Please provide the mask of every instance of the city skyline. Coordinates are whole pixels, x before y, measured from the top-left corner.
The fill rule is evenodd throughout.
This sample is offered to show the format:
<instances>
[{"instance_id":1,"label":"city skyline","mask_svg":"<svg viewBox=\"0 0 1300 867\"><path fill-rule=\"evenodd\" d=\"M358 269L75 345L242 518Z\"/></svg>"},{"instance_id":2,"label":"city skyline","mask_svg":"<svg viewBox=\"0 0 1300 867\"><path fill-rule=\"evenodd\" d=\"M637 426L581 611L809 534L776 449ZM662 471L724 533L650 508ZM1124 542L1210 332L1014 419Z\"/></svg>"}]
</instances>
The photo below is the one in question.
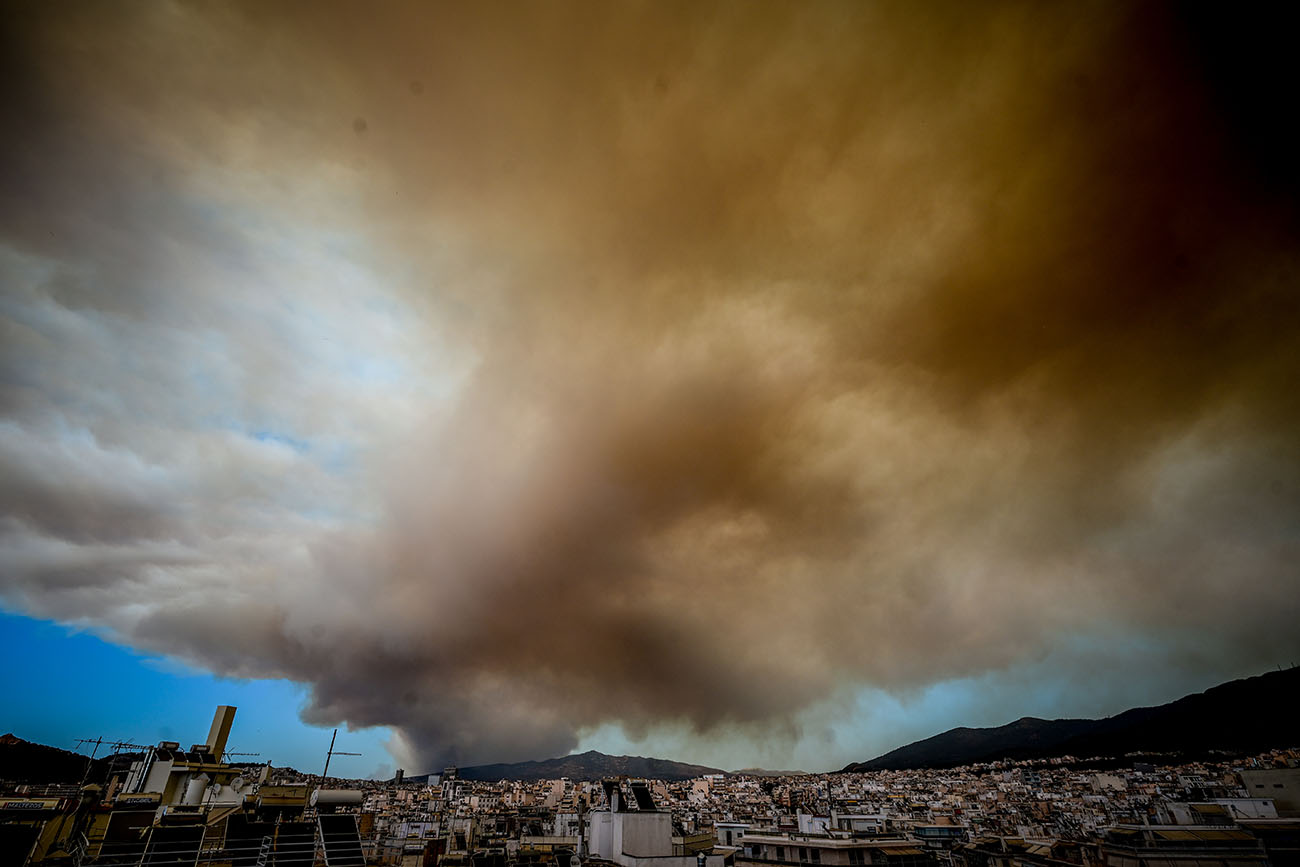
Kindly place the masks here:
<instances>
[{"instance_id":1,"label":"city skyline","mask_svg":"<svg viewBox=\"0 0 1300 867\"><path fill-rule=\"evenodd\" d=\"M353 728L356 776L552 757L593 748L729 767L832 769L957 725L997 725L1023 715L1092 717L1161 702L1300 659L1300 398L1300 220L1294 137L1280 117L1294 74L1276 19L1177 4L473 4L174 4L18 3L6 9L0 83L20 133L0 142L8 182L0 211L0 627L8 654L41 653L4 675L33 741L65 728L82 692L98 693L112 725L128 726L133 701L160 708L170 693L241 707L275 747L312 754L322 732Z\"/></svg>"}]
</instances>

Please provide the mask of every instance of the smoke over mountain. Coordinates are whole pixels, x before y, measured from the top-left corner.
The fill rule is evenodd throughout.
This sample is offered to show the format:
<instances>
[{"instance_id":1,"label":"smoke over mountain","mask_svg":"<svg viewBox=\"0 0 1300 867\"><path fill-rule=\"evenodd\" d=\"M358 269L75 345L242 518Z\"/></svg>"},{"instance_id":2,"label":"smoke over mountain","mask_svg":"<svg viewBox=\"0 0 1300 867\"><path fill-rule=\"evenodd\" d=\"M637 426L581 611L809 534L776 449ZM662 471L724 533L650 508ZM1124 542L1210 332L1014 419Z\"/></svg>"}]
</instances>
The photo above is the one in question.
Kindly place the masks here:
<instances>
[{"instance_id":1,"label":"smoke over mountain","mask_svg":"<svg viewBox=\"0 0 1300 867\"><path fill-rule=\"evenodd\" d=\"M114 640L237 677L287 677L310 685L309 721L392 726L410 768L561 755L604 723L638 736L667 724L697 737L793 743L846 692L866 686L898 692L1067 654L1059 679L1086 679L1099 648L1140 635L1134 679L1180 670L1212 681L1295 658L1300 464L1295 142L1275 118L1291 70L1270 20L1212 21L1191 7L910 4L45 4L8 8L1 74L13 132L0 141L3 166L0 446L0 598L7 607L96 629Z\"/></svg>"}]
</instances>

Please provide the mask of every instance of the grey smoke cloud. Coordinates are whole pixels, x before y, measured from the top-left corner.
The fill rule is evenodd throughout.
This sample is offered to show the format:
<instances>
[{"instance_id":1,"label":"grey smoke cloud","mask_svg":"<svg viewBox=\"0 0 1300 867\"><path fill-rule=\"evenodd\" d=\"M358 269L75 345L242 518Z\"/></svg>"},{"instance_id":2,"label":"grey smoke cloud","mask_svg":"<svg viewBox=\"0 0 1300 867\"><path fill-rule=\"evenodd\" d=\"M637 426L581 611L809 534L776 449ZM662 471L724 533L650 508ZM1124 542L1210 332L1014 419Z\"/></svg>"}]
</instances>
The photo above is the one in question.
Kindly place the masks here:
<instances>
[{"instance_id":1,"label":"grey smoke cloud","mask_svg":"<svg viewBox=\"0 0 1300 867\"><path fill-rule=\"evenodd\" d=\"M1120 635L1145 639L1116 696L1171 673L1204 684L1292 659L1296 648L1296 223L1285 174L1258 149L1258 127L1224 109L1222 68L1176 9L852 5L568 6L61 6L12 11L5 79L25 132L0 144L12 183L3 210L2 599L25 612L92 625L118 640L230 675L290 678L311 685L310 721L393 726L407 767L558 755L603 724L704 743L800 744L863 689L905 695L945 681L1022 670L1083 680ZM870 738L823 748L826 766L853 759Z\"/></svg>"}]
</instances>

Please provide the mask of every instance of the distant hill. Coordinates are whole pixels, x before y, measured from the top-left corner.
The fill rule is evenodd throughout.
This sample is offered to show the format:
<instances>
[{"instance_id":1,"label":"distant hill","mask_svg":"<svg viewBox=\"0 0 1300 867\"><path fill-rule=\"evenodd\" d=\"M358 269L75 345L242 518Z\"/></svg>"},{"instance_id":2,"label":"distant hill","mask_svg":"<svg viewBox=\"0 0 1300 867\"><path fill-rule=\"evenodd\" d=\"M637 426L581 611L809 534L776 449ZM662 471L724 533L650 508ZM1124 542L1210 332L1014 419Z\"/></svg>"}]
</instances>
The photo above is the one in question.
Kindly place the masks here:
<instances>
[{"instance_id":1,"label":"distant hill","mask_svg":"<svg viewBox=\"0 0 1300 867\"><path fill-rule=\"evenodd\" d=\"M531 781L568 777L573 780L594 780L621 775L669 781L687 780L707 774L719 774L724 772L719 769L661 759L636 756L610 756L594 750L585 753L538 761L491 764L458 768L458 774L461 779L484 781L512 780Z\"/></svg>"},{"instance_id":2,"label":"distant hill","mask_svg":"<svg viewBox=\"0 0 1300 867\"><path fill-rule=\"evenodd\" d=\"M729 772L730 775L735 776L774 777L797 776L807 775L808 772L801 770L771 770L760 768L747 768Z\"/></svg>"},{"instance_id":3,"label":"distant hill","mask_svg":"<svg viewBox=\"0 0 1300 867\"><path fill-rule=\"evenodd\" d=\"M23 740L10 733L0 736L0 779L18 783L57 784L79 784L85 777L89 782L104 783L110 759L100 758L89 760L88 756ZM90 761L89 773L87 767Z\"/></svg>"},{"instance_id":4,"label":"distant hill","mask_svg":"<svg viewBox=\"0 0 1300 867\"><path fill-rule=\"evenodd\" d=\"M1104 719L1066 719L1048 720L1026 717L996 728L958 728L907 745L870 760L845 766L844 772L947 767L1006 759L1022 760L1072 755L1077 757L1118 756L1137 751L1181 754L1190 758L1221 751L1238 754L1300 744L1300 734L1291 711L1285 710L1300 691L1300 668L1294 667L1249 678L1232 681L1160 706L1138 708Z\"/></svg>"}]
</instances>

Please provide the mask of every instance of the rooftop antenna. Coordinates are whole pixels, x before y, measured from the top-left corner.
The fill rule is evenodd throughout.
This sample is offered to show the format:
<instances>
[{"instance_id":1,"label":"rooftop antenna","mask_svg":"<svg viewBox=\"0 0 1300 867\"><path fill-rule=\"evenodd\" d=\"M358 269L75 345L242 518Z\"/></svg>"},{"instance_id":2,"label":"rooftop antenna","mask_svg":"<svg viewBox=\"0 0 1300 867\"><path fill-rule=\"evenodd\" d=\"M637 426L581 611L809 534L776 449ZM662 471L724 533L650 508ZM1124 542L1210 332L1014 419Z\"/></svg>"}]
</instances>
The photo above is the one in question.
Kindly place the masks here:
<instances>
[{"instance_id":1,"label":"rooftop antenna","mask_svg":"<svg viewBox=\"0 0 1300 867\"><path fill-rule=\"evenodd\" d=\"M93 744L94 747L87 761L80 786L85 786L99 748L106 744L105 739L101 736L93 739L87 738L75 739L76 746L80 748L87 744ZM120 740L107 742L115 754L119 753L123 748L131 748L143 750L149 748L127 741Z\"/></svg>"},{"instance_id":2,"label":"rooftop antenna","mask_svg":"<svg viewBox=\"0 0 1300 867\"><path fill-rule=\"evenodd\" d=\"M93 759L97 753L98 748L103 744L104 740L102 736L93 739L87 738L76 739L75 743L77 748L81 748L84 744L94 744L95 746L90 757L93 761Z\"/></svg>"},{"instance_id":3,"label":"rooftop antenna","mask_svg":"<svg viewBox=\"0 0 1300 867\"><path fill-rule=\"evenodd\" d=\"M237 756L247 757L260 756L260 752L238 752L224 751L222 757L223 762L227 758Z\"/></svg>"},{"instance_id":4,"label":"rooftop antenna","mask_svg":"<svg viewBox=\"0 0 1300 867\"><path fill-rule=\"evenodd\" d=\"M334 748L335 740L337 736L337 728L334 728L331 743L327 754L327 758L321 780L322 788L328 775L329 765L333 755L338 755L359 756L363 754L355 752L336 751Z\"/></svg>"},{"instance_id":5,"label":"rooftop antenna","mask_svg":"<svg viewBox=\"0 0 1300 867\"><path fill-rule=\"evenodd\" d=\"M111 743L115 753L117 753L124 749L143 750L147 750L151 747L123 740L119 740Z\"/></svg>"},{"instance_id":6,"label":"rooftop antenna","mask_svg":"<svg viewBox=\"0 0 1300 867\"><path fill-rule=\"evenodd\" d=\"M125 755L129 756L135 753L146 753L156 748L154 746L135 743L127 740L114 741L111 745L113 749L113 759L115 760L122 755L123 750L130 751Z\"/></svg>"},{"instance_id":7,"label":"rooftop antenna","mask_svg":"<svg viewBox=\"0 0 1300 867\"><path fill-rule=\"evenodd\" d=\"M79 748L86 744L95 744L94 749L87 760L80 787L84 787L89 777L93 762L99 748L103 743L103 737L98 737L94 739L84 738L76 740L76 746Z\"/></svg>"}]
</instances>

